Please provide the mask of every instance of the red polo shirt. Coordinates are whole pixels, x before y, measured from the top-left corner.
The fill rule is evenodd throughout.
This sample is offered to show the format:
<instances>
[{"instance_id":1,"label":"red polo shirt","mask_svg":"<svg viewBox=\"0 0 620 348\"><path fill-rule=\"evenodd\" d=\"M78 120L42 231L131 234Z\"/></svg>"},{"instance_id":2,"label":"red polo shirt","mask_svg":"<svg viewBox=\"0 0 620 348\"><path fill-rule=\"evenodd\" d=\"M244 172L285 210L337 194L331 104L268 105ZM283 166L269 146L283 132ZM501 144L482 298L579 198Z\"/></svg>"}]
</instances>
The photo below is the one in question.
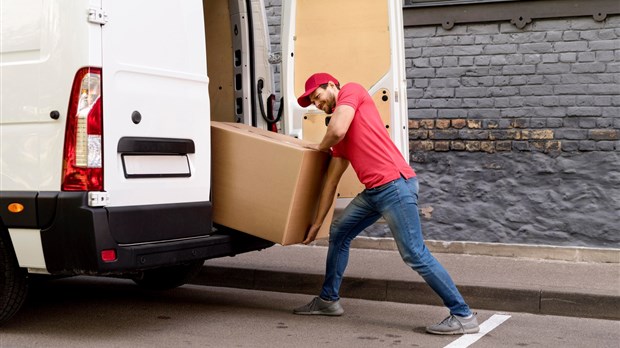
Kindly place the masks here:
<instances>
[{"instance_id":1,"label":"red polo shirt","mask_svg":"<svg viewBox=\"0 0 620 348\"><path fill-rule=\"evenodd\" d=\"M341 157L349 160L360 181L367 188L372 188L385 184L402 176L408 179L416 175L390 138L377 109L371 97L364 87L356 83L348 83L341 88L338 95L336 106L347 105L355 109L355 114L351 124L343 140L332 147L334 157Z\"/></svg>"}]
</instances>

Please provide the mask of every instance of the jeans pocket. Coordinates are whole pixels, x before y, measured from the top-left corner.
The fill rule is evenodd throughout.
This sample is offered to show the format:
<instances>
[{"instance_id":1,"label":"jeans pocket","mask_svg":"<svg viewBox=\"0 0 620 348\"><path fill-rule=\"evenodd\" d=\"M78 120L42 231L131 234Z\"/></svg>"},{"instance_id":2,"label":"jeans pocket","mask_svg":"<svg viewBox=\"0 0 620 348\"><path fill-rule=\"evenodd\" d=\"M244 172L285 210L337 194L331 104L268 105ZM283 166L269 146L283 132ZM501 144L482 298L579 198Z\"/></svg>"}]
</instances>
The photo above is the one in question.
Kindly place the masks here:
<instances>
[{"instance_id":1,"label":"jeans pocket","mask_svg":"<svg viewBox=\"0 0 620 348\"><path fill-rule=\"evenodd\" d=\"M417 179L417 178L414 177L407 180L407 184L411 192L417 197L419 192L419 183Z\"/></svg>"}]
</instances>

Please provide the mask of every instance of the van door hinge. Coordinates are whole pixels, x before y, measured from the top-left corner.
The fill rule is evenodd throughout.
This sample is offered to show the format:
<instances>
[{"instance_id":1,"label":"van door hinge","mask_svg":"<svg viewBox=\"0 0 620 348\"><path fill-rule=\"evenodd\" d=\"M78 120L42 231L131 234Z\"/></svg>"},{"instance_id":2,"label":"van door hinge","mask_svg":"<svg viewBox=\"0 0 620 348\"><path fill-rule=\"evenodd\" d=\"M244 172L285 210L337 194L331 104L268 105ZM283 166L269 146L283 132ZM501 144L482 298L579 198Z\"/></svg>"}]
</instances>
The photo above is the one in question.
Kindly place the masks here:
<instances>
[{"instance_id":1,"label":"van door hinge","mask_svg":"<svg viewBox=\"0 0 620 348\"><path fill-rule=\"evenodd\" d=\"M279 64L283 61L282 60L281 52L277 52L275 53L270 53L268 58L268 62L271 64Z\"/></svg>"},{"instance_id":2,"label":"van door hinge","mask_svg":"<svg viewBox=\"0 0 620 348\"><path fill-rule=\"evenodd\" d=\"M96 192L90 191L92 192L88 192L88 206L93 207L102 207L108 205L110 202L110 198L108 193L106 192Z\"/></svg>"},{"instance_id":3,"label":"van door hinge","mask_svg":"<svg viewBox=\"0 0 620 348\"><path fill-rule=\"evenodd\" d=\"M92 23L101 24L99 25L104 25L107 23L108 19L107 15L102 9L92 8L90 8L88 14L88 21Z\"/></svg>"}]
</instances>

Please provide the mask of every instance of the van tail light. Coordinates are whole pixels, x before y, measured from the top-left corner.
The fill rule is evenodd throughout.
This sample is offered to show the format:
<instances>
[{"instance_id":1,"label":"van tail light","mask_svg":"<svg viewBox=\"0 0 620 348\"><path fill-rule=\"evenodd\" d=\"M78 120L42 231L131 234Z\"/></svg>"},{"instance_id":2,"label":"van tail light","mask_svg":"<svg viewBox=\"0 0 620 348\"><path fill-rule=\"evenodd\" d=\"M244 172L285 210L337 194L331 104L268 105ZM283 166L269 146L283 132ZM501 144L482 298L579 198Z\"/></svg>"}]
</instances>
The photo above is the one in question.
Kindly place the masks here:
<instances>
[{"instance_id":1,"label":"van tail light","mask_svg":"<svg viewBox=\"0 0 620 348\"><path fill-rule=\"evenodd\" d=\"M61 187L63 191L103 191L103 152L102 97L101 68L86 67L81 69L76 73L71 92L67 117L64 147L62 182Z\"/></svg>"}]
</instances>

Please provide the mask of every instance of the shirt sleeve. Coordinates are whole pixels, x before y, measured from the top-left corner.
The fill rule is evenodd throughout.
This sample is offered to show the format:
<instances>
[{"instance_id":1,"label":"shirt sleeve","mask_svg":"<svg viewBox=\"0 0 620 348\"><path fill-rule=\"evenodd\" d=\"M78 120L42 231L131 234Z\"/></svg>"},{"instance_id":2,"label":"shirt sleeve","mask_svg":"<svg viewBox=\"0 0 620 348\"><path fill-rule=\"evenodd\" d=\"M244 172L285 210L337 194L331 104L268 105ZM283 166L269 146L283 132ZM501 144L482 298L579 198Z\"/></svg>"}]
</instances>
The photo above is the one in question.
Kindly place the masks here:
<instances>
[{"instance_id":1,"label":"shirt sleeve","mask_svg":"<svg viewBox=\"0 0 620 348\"><path fill-rule=\"evenodd\" d=\"M339 145L338 147L339 144L337 144L332 147L331 152L332 157L336 157L340 158L344 157L341 149Z\"/></svg>"},{"instance_id":2,"label":"shirt sleeve","mask_svg":"<svg viewBox=\"0 0 620 348\"><path fill-rule=\"evenodd\" d=\"M362 93L360 93L359 89L364 87L360 85L350 83L343 86L338 94L337 107L343 105L347 105L351 107L355 110L357 110L361 101Z\"/></svg>"},{"instance_id":3,"label":"shirt sleeve","mask_svg":"<svg viewBox=\"0 0 620 348\"><path fill-rule=\"evenodd\" d=\"M363 97L365 90L361 85L354 83L348 83L343 86L340 90L338 95L337 104L336 108L342 105L347 105L353 108L356 112L356 114ZM343 141L340 142L332 147L332 156L337 157L346 158L346 155L344 149Z\"/></svg>"}]
</instances>

